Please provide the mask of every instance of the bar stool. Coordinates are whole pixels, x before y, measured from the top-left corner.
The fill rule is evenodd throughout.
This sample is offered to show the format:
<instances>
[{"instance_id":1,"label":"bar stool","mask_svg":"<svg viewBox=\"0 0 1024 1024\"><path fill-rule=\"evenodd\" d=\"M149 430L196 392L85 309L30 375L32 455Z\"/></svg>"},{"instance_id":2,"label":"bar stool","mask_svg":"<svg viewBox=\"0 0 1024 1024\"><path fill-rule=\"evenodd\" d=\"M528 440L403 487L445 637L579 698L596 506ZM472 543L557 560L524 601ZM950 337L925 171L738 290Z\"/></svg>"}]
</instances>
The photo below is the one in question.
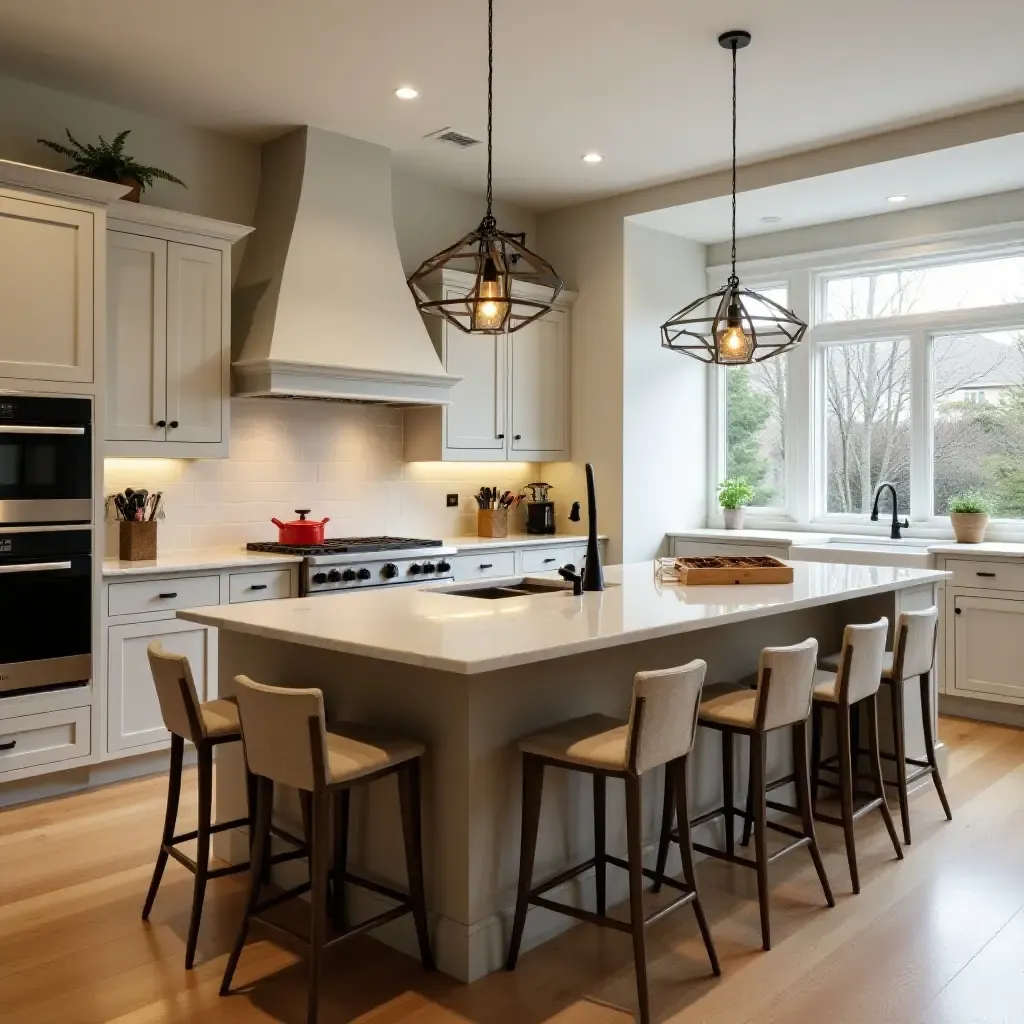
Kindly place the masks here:
<instances>
[{"instance_id":1,"label":"bar stool","mask_svg":"<svg viewBox=\"0 0 1024 1024\"><path fill-rule=\"evenodd\" d=\"M931 677L934 667L938 621L938 608L933 606L928 609L901 613L897 626L893 653L885 654L880 681L888 686L891 705L894 754L881 753L883 759L895 762L897 778L893 781L885 780L885 784L897 788L904 842L911 845L908 786L927 775L931 776L947 820L953 820L936 759L931 702ZM919 677L923 732L926 752L926 760L906 757L904 709L904 686L915 676ZM820 668L837 672L841 654L835 654L820 660ZM908 765L919 770L908 776Z\"/></svg>"},{"instance_id":2,"label":"bar stool","mask_svg":"<svg viewBox=\"0 0 1024 1024\"><path fill-rule=\"evenodd\" d=\"M707 664L697 659L680 667L636 674L629 722L594 714L576 719L521 740L523 783L522 837L518 893L507 964L508 971L516 968L528 909L531 905L632 934L641 1024L650 1022L645 945L645 926L687 903L692 903L714 975L722 973L698 893L689 830L685 828L681 844L683 883L643 868L641 824L641 776L665 764L667 771L666 785L672 788L681 822L687 822L687 761L696 733L696 716ZM544 770L547 765L593 775L595 835L595 856L534 888L532 878L541 807ZM627 826L627 861L605 853L605 799L607 778L621 778L625 785ZM548 900L543 894L593 867L597 870L597 913ZM630 918L628 923L606 916L606 865L610 863L629 871ZM677 898L645 919L642 902L644 876L661 881L681 893Z\"/></svg>"},{"instance_id":3,"label":"bar stool","mask_svg":"<svg viewBox=\"0 0 1024 1024\"><path fill-rule=\"evenodd\" d=\"M881 683L888 620L884 617L870 625L846 625L837 671L816 670L813 703L812 767L814 779L811 795L816 795L822 761L820 756L824 709L835 710L838 754L828 760L837 766L839 785L825 784L839 790L841 817L837 818L815 811L815 820L843 827L853 893L860 893L854 824L860 818L875 809L879 810L899 860L904 857L885 797L879 750L877 695ZM851 743L851 718L858 713L861 702L867 706L870 776L873 788L867 802L855 809L857 791L856 748Z\"/></svg>"},{"instance_id":4,"label":"bar stool","mask_svg":"<svg viewBox=\"0 0 1024 1024\"><path fill-rule=\"evenodd\" d=\"M192 871L195 876L191 913L186 947L185 966L189 971L193 967L207 880L248 870L248 863L209 870L210 835L236 827L252 825L252 816L212 825L213 748L219 744L239 741L241 737L237 707L229 700L198 701L194 680L187 657L166 652L158 640L149 645L147 652L165 728L171 733L171 753L167 804L161 842L153 875L142 913L142 919L148 921L169 856ZM197 830L180 835L175 834L181 788L184 746L186 739L197 749L199 805ZM194 861L176 848L189 840L197 840L197 855Z\"/></svg>"},{"instance_id":5,"label":"bar stool","mask_svg":"<svg viewBox=\"0 0 1024 1024\"><path fill-rule=\"evenodd\" d=\"M256 781L257 799L248 902L219 992L226 996L253 920L309 945L310 953L307 1024L317 1024L322 954L333 945L411 913L414 918L422 964L428 970L435 968L429 940L423 880L420 793L421 758L426 748L419 741L387 735L371 727L354 723L326 723L322 692L318 689L294 689L261 685L241 675L235 678L246 764ZM404 893L347 871L348 794L355 785L364 785L390 774L397 774L405 852L410 892ZM309 805L309 881L261 902L269 840L275 782L298 789ZM334 856L332 918L343 921L344 883L349 882L395 901L399 905L327 938L328 887L331 874L330 827L333 800L336 837ZM311 920L309 940L261 916L269 908L311 892Z\"/></svg>"},{"instance_id":6,"label":"bar stool","mask_svg":"<svg viewBox=\"0 0 1024 1024\"><path fill-rule=\"evenodd\" d=\"M700 704L698 724L722 732L724 792L723 806L696 817L690 824L695 826L722 816L725 820L725 851L697 843L693 847L701 853L756 870L763 949L771 949L770 916L768 896L768 866L792 850L808 846L828 907L836 906L816 840L810 792L807 746L807 720L810 714L818 642L812 638L792 647L768 647L761 651L756 689L733 684L717 684ZM769 732L792 726L794 774L787 780L796 783L797 809L803 828L799 831L767 819L766 742ZM732 741L734 734L750 737L751 782L746 812L736 811L733 804ZM754 827L755 860L735 854L734 819L737 814ZM769 828L789 836L793 842L772 854L767 853L767 832ZM663 817L661 847L678 837L673 831L670 812Z\"/></svg>"}]
</instances>

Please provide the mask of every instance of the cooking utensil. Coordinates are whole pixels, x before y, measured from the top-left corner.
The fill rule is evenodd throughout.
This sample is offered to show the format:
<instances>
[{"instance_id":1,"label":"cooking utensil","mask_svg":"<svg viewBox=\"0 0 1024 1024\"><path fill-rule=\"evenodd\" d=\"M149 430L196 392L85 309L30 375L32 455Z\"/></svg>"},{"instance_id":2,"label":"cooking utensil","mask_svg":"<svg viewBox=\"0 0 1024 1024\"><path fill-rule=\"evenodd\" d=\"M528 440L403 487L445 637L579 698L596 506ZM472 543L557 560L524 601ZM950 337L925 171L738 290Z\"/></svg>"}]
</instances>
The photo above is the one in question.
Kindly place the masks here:
<instances>
[{"instance_id":1,"label":"cooking utensil","mask_svg":"<svg viewBox=\"0 0 1024 1024\"><path fill-rule=\"evenodd\" d=\"M279 533L278 543L286 545L311 545L322 544L324 540L324 527L330 520L326 518L320 521L306 520L311 510L295 510L300 519L284 522L272 517L271 522L278 527Z\"/></svg>"}]
</instances>

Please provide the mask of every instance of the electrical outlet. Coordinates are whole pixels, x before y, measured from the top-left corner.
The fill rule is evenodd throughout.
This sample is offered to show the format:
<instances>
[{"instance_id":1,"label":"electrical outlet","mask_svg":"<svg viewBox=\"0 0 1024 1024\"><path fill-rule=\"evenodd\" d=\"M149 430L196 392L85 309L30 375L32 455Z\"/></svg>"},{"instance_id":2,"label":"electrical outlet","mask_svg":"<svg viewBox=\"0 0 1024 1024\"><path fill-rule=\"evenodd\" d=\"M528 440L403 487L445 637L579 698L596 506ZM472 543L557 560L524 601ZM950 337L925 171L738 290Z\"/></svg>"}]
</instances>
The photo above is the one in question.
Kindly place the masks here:
<instances>
[{"instance_id":1,"label":"electrical outlet","mask_svg":"<svg viewBox=\"0 0 1024 1024\"><path fill-rule=\"evenodd\" d=\"M458 507L459 503L459 495L456 493L447 494L446 504L448 508Z\"/></svg>"}]
</instances>

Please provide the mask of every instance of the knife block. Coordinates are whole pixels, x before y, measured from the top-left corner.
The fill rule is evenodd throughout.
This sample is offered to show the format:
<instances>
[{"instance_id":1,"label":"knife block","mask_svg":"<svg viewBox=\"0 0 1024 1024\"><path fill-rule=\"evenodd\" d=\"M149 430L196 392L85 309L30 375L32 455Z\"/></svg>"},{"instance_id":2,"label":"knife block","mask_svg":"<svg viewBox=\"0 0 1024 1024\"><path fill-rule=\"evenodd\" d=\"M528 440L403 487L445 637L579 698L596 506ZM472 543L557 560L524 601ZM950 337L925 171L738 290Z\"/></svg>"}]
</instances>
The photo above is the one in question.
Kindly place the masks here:
<instances>
[{"instance_id":1,"label":"knife block","mask_svg":"<svg viewBox=\"0 0 1024 1024\"><path fill-rule=\"evenodd\" d=\"M482 538L506 538L508 531L508 509L478 509L478 536Z\"/></svg>"},{"instance_id":2,"label":"knife block","mask_svg":"<svg viewBox=\"0 0 1024 1024\"><path fill-rule=\"evenodd\" d=\"M134 561L155 560L157 555L157 521L140 522L128 521L119 521L119 559L125 561Z\"/></svg>"}]
</instances>

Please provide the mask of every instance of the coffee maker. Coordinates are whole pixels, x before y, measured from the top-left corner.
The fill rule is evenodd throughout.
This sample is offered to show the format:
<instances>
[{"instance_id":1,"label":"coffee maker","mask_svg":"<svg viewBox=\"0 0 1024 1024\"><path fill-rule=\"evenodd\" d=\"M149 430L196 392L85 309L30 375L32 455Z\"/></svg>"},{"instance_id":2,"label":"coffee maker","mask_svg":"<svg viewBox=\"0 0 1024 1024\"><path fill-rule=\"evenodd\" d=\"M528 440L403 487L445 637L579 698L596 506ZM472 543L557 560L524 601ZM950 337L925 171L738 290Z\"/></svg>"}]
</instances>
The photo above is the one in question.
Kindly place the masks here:
<instances>
[{"instance_id":1,"label":"coffee maker","mask_svg":"<svg viewBox=\"0 0 1024 1024\"><path fill-rule=\"evenodd\" d=\"M526 530L527 534L544 535L555 534L555 515L554 502L548 499L548 492L552 489L550 484L542 482L533 482L525 485L523 489L529 493L526 508Z\"/></svg>"}]
</instances>

